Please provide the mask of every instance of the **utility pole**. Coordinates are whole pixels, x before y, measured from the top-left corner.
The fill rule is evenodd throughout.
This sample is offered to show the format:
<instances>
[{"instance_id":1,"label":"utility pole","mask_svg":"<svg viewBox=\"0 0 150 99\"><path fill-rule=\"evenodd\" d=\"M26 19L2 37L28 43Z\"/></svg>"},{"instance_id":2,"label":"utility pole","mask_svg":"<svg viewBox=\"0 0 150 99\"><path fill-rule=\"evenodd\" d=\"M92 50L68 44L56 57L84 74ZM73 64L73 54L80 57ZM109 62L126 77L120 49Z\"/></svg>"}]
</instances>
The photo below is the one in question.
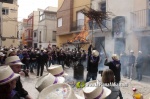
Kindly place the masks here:
<instances>
[{"instance_id":1,"label":"utility pole","mask_svg":"<svg viewBox=\"0 0 150 99\"><path fill-rule=\"evenodd\" d=\"M93 45L93 34L94 24L94 20L92 18L91 22L92 20L92 37L91 42ZM91 0L90 8L92 8L92 1L94 0Z\"/></svg>"}]
</instances>

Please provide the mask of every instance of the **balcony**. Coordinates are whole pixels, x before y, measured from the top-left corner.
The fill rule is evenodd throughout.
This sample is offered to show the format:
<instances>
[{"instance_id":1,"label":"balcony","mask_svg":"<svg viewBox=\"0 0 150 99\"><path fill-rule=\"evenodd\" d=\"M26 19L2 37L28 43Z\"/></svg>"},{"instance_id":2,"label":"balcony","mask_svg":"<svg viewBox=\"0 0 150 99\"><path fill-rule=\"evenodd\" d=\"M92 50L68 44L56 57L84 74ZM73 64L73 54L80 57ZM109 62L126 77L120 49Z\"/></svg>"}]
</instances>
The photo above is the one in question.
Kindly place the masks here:
<instances>
[{"instance_id":1,"label":"balcony","mask_svg":"<svg viewBox=\"0 0 150 99\"><path fill-rule=\"evenodd\" d=\"M131 29L134 31L145 31L150 30L150 9L144 9L142 10L131 12Z\"/></svg>"},{"instance_id":2,"label":"balcony","mask_svg":"<svg viewBox=\"0 0 150 99\"><path fill-rule=\"evenodd\" d=\"M25 40L29 42L33 41L33 38L28 36L27 37L26 35Z\"/></svg>"},{"instance_id":3,"label":"balcony","mask_svg":"<svg viewBox=\"0 0 150 99\"><path fill-rule=\"evenodd\" d=\"M82 29L84 25L84 19L80 19L82 20L78 20L75 22L73 22L73 26L71 27L71 31L78 31L82 30ZM99 25L94 21L92 21L94 22L90 21L87 23L89 27L89 30L92 30L92 28L95 30L100 29ZM104 30L106 30L106 26L108 28L110 28L111 22L106 20L104 20L101 25L101 28Z\"/></svg>"},{"instance_id":4,"label":"balcony","mask_svg":"<svg viewBox=\"0 0 150 99\"><path fill-rule=\"evenodd\" d=\"M84 25L84 19L79 19L81 20L77 20L73 22L71 29L71 31L78 31L82 30L82 29Z\"/></svg>"}]
</instances>

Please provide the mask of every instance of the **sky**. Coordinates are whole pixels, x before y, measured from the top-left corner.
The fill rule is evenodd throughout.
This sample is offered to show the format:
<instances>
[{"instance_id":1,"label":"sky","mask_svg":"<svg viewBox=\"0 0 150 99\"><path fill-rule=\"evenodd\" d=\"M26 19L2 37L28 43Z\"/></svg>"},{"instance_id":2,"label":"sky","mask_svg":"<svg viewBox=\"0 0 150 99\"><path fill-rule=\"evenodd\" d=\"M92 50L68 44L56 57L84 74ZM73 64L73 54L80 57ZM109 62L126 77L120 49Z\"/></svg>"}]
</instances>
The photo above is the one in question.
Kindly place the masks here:
<instances>
[{"instance_id":1,"label":"sky","mask_svg":"<svg viewBox=\"0 0 150 99\"><path fill-rule=\"evenodd\" d=\"M18 0L18 6L19 4L18 13L18 21L22 21L23 18L27 18L29 14L30 14L34 11L37 11L38 8L43 9L47 8L49 6L57 7L58 5L58 0Z\"/></svg>"}]
</instances>

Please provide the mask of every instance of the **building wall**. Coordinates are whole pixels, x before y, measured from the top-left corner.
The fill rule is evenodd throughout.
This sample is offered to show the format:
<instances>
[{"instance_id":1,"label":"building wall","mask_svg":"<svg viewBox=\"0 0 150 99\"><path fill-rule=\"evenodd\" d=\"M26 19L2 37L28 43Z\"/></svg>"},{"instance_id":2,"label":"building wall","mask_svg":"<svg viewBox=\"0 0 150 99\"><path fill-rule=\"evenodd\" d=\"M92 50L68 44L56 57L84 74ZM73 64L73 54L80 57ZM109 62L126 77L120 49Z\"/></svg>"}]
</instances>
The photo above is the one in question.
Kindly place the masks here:
<instances>
[{"instance_id":1,"label":"building wall","mask_svg":"<svg viewBox=\"0 0 150 99\"><path fill-rule=\"evenodd\" d=\"M70 34L72 33L65 35L57 36L57 41L58 39L57 43L59 46L60 47L64 46L62 45L66 43L67 43L67 38L69 41L69 37L70 39L75 37L77 35L75 34ZM65 38L66 38L66 39L65 40ZM58 44L58 42L59 42L59 43Z\"/></svg>"},{"instance_id":2,"label":"building wall","mask_svg":"<svg viewBox=\"0 0 150 99\"><path fill-rule=\"evenodd\" d=\"M73 21L76 21L77 19L77 12L85 8L88 9L89 6L89 9L91 5L89 4L91 4L91 0L74 0L73 8L74 6L73 13Z\"/></svg>"},{"instance_id":3,"label":"building wall","mask_svg":"<svg viewBox=\"0 0 150 99\"><path fill-rule=\"evenodd\" d=\"M60 8L64 2L64 0L58 0L58 9L60 9Z\"/></svg>"},{"instance_id":4,"label":"building wall","mask_svg":"<svg viewBox=\"0 0 150 99\"><path fill-rule=\"evenodd\" d=\"M131 0L134 1L133 10L134 11L138 11L143 9L147 9L149 3L147 2L150 0Z\"/></svg>"},{"instance_id":5,"label":"building wall","mask_svg":"<svg viewBox=\"0 0 150 99\"><path fill-rule=\"evenodd\" d=\"M129 53L129 50L134 50L136 55L137 55L138 49L138 40L136 36L136 32L135 34L131 29L131 25L132 23L131 12L133 11L134 5L133 7L134 3L133 0L121 0L123 1L117 0L106 0L106 11L111 12L113 12L111 13L114 14L109 16L111 19L108 25L109 26L110 26L108 31L103 34L100 29L98 34L98 31L95 35L99 37L105 37L105 47L108 52L113 53L114 53L115 45L114 47L115 42L115 38L112 35L112 19L116 17L117 16L124 16L125 18L125 42L126 40L125 48L125 52L128 53ZM98 9L99 5L97 4L101 3L100 0L94 0L94 3L92 4L96 4L92 7L96 7L93 9ZM117 6L115 5L118 4Z\"/></svg>"},{"instance_id":6,"label":"building wall","mask_svg":"<svg viewBox=\"0 0 150 99\"><path fill-rule=\"evenodd\" d=\"M56 15L57 8L55 6L55 11L54 13L54 9L52 6L53 10L52 8L52 13L51 10L50 7L51 8L50 6L49 9L46 9L49 10L50 10L50 11L46 11L45 9L44 13L45 15L45 19L44 19L39 22L38 33L38 37L39 41L38 39L39 42L41 38L41 43L37 44L40 45L42 45L42 47L48 47L49 42L51 45L56 45L56 41L51 40L53 39L53 31L56 31L57 24L57 20ZM41 30L41 34L40 36L40 32ZM55 19L54 17L55 14Z\"/></svg>"},{"instance_id":7,"label":"building wall","mask_svg":"<svg viewBox=\"0 0 150 99\"><path fill-rule=\"evenodd\" d=\"M17 30L18 26L17 27L18 23L17 25L18 21L17 23L18 10L18 6L15 4L11 4L3 3L2 7L3 6L4 7L8 7L9 9L9 13L10 14L1 16L3 17L2 28L2 36L5 37L12 37L12 36L16 38L17 36L17 32L18 28ZM4 41L2 41L2 46L8 46L9 47L11 45L15 46L13 47L18 47L19 43L17 39L7 39Z\"/></svg>"},{"instance_id":8,"label":"building wall","mask_svg":"<svg viewBox=\"0 0 150 99\"><path fill-rule=\"evenodd\" d=\"M70 32L70 28L72 23L72 14L73 0L64 0L64 1L61 7L60 6L60 10L59 8L57 14L57 19L62 18L62 26L57 28L57 34L61 34L68 33ZM60 4L60 2L57 3Z\"/></svg>"},{"instance_id":9,"label":"building wall","mask_svg":"<svg viewBox=\"0 0 150 99\"><path fill-rule=\"evenodd\" d=\"M38 28L39 18L39 11L33 11L33 30L36 30Z\"/></svg>"},{"instance_id":10,"label":"building wall","mask_svg":"<svg viewBox=\"0 0 150 99\"><path fill-rule=\"evenodd\" d=\"M52 40L53 38L52 39L53 35L53 31L56 31L57 24L57 20L46 20L45 25L46 23L47 29L47 30L46 42L56 43L57 42Z\"/></svg>"}]
</instances>

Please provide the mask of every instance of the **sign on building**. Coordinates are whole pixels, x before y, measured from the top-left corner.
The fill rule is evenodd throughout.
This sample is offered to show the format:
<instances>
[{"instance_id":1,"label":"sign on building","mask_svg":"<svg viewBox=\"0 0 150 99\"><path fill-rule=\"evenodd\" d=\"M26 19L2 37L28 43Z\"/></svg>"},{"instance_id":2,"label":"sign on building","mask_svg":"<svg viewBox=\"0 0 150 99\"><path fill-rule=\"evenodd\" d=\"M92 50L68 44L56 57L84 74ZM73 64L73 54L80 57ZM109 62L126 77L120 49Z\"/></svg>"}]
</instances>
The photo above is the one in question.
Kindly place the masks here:
<instances>
[{"instance_id":1,"label":"sign on building","mask_svg":"<svg viewBox=\"0 0 150 99\"><path fill-rule=\"evenodd\" d=\"M125 17L123 16L119 16L115 17L112 21L112 33L114 38L124 38L125 34Z\"/></svg>"}]
</instances>

